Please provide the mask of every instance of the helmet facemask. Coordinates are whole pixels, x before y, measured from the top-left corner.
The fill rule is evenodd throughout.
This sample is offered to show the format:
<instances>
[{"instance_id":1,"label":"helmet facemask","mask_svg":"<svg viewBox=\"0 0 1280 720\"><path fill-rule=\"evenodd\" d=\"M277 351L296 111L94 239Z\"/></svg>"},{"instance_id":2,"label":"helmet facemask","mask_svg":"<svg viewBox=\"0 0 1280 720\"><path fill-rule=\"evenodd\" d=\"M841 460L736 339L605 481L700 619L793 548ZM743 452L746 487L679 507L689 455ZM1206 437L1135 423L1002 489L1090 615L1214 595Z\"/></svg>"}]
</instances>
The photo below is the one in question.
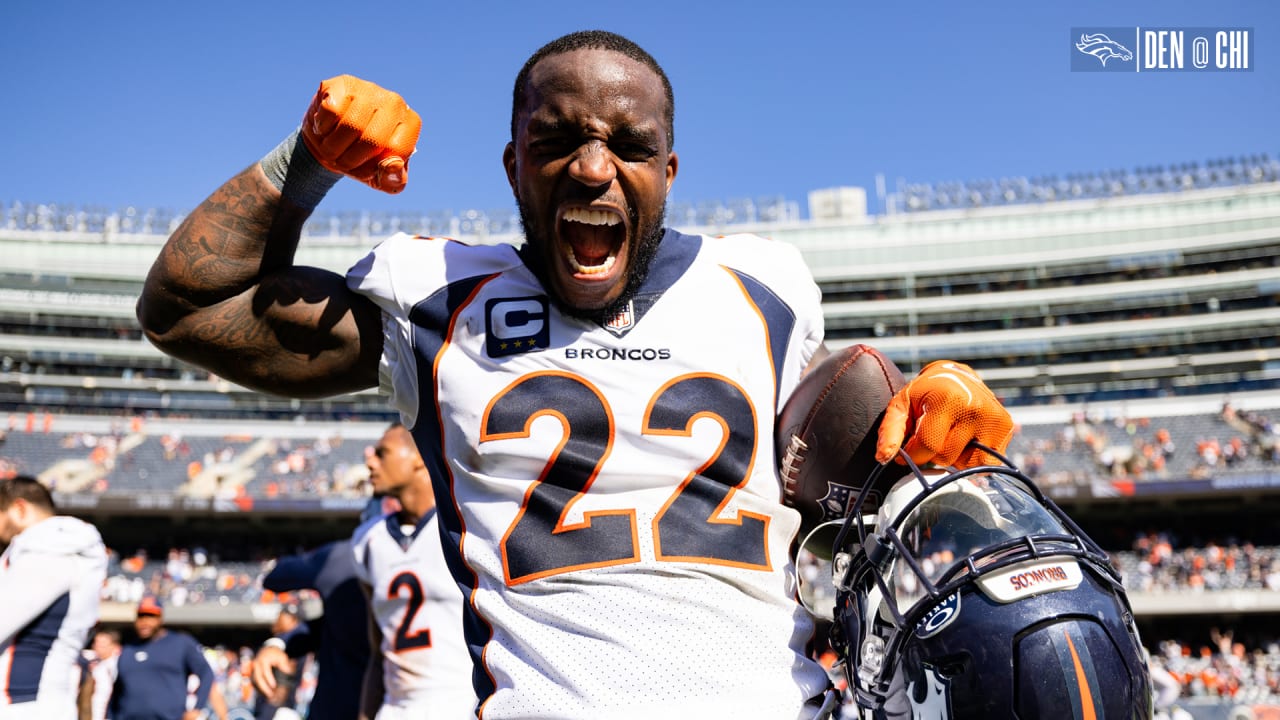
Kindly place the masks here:
<instances>
[{"instance_id":1,"label":"helmet facemask","mask_svg":"<svg viewBox=\"0 0 1280 720\"><path fill-rule=\"evenodd\" d=\"M1060 700L1061 692L1074 692L1082 708L1104 695L1112 689L1088 684L1098 668L1044 689L1027 690L1025 679L1032 670L1021 659L1045 655L1065 658L1064 673L1094 660L1110 674L1123 669L1125 691L1141 706L1140 687L1148 687L1136 630L1120 579L1104 552L1026 477L999 454L982 447L1005 464L927 473L906 458L912 472L887 491L878 509L870 506L879 471L869 477L834 541L832 570L836 594L832 644L846 661L846 677L858 705L894 716L895 704L905 717L968 717L952 711L966 702L962 694L1007 694L1006 707L1021 703L1022 711L1010 706L1007 717L1033 717L1026 708ZM1063 650L1056 655L1039 647L1046 642ZM979 716L997 717L984 709Z\"/></svg>"}]
</instances>

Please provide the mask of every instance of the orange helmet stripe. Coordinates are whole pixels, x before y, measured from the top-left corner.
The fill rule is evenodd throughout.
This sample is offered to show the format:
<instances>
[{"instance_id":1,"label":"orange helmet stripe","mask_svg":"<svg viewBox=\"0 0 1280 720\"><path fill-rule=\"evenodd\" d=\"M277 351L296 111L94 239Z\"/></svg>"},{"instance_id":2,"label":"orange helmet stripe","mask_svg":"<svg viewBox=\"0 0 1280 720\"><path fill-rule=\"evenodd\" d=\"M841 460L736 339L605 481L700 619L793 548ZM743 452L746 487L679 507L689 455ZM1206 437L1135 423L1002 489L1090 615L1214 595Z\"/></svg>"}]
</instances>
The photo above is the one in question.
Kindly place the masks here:
<instances>
[{"instance_id":1,"label":"orange helmet stripe","mask_svg":"<svg viewBox=\"0 0 1280 720\"><path fill-rule=\"evenodd\" d=\"M1069 632L1065 634L1071 655L1081 699L1082 720L1096 720L1097 718L1093 702L1093 697L1089 683L1087 674L1082 665Z\"/></svg>"}]
</instances>

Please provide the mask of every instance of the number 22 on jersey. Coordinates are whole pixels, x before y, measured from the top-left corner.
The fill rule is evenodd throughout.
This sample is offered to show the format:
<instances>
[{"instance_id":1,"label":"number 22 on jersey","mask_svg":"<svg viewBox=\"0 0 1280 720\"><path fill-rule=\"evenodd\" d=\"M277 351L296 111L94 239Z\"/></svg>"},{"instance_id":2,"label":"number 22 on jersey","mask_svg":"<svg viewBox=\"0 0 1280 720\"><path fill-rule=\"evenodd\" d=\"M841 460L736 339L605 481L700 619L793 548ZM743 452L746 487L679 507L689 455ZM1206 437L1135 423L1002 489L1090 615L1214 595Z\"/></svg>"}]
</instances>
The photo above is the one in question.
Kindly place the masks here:
<instances>
[{"instance_id":1,"label":"number 22 on jersey","mask_svg":"<svg viewBox=\"0 0 1280 720\"><path fill-rule=\"evenodd\" d=\"M692 468L658 512L650 528L658 561L711 563L760 570L769 570L767 544L769 517L741 510L733 519L719 517L735 491L745 486L758 453L756 411L743 388L723 376L707 373L684 374L666 383L651 396L639 428L616 428L613 410L599 389L580 376L558 371L529 373L507 386L487 405L482 421L480 443L529 437L532 420L546 415L558 419L564 430L560 443L552 449L540 476L526 492L519 511L505 533L501 545L506 583L510 586L571 571L638 562L640 558L636 510L625 507L587 512L579 524L565 523L575 501L588 492L607 467L616 431L691 438L693 422L704 417L718 422L724 432L719 447L698 467Z\"/></svg>"}]
</instances>

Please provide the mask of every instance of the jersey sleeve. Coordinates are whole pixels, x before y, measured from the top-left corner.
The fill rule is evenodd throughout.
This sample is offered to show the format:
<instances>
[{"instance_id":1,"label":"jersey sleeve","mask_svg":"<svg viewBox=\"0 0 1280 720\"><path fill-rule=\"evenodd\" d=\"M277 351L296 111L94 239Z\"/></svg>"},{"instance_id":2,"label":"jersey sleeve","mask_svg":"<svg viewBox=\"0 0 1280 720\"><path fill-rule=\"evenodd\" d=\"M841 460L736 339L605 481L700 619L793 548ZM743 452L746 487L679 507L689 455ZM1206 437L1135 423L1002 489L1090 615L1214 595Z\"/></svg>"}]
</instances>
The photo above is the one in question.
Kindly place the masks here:
<instances>
[{"instance_id":1,"label":"jersey sleeve","mask_svg":"<svg viewBox=\"0 0 1280 720\"><path fill-rule=\"evenodd\" d=\"M784 364L780 374L779 408L786 402L802 374L824 339L824 317L821 305L821 291L800 251L794 245L753 235L732 235L710 241L709 246L723 264L752 277L770 290L792 313L794 323L784 355Z\"/></svg>"},{"instance_id":2,"label":"jersey sleeve","mask_svg":"<svg viewBox=\"0 0 1280 720\"><path fill-rule=\"evenodd\" d=\"M380 523L385 521L383 517L379 517L366 522L356 529L352 537L350 551L353 557L355 566L355 576L363 584L368 585L372 583L371 575L369 569L369 546L370 534L376 523Z\"/></svg>"},{"instance_id":3,"label":"jersey sleeve","mask_svg":"<svg viewBox=\"0 0 1280 720\"><path fill-rule=\"evenodd\" d=\"M73 583L79 580L77 567L73 558L65 554L44 552L37 548L11 547L5 558L6 567L0 575L0 646L8 645L16 634L38 617L60 596L71 591Z\"/></svg>"},{"instance_id":4,"label":"jersey sleeve","mask_svg":"<svg viewBox=\"0 0 1280 720\"><path fill-rule=\"evenodd\" d=\"M429 267L440 262L431 257L432 245L439 242L398 233L381 243L348 270L346 277L348 288L371 299L382 311L383 348L379 370L379 390L389 398L390 404L398 410L404 425L412 429L418 412L418 380L413 350L412 330L409 315L414 301L402 284L397 268L410 267Z\"/></svg>"},{"instance_id":5,"label":"jersey sleeve","mask_svg":"<svg viewBox=\"0 0 1280 720\"><path fill-rule=\"evenodd\" d=\"M418 364L422 359L415 352L418 333L443 335L448 329L415 324L414 310L457 283L472 278L496 274L522 264L514 247L507 245L470 245L449 239L420 237L399 233L387 239L349 269L346 278L348 288L370 299L382 310L383 328L383 352L380 364L379 389L389 397L391 405L397 409L405 426L413 429L421 403L430 402L430 395L424 400L423 385L430 391L431 378L418 377Z\"/></svg>"},{"instance_id":6,"label":"jersey sleeve","mask_svg":"<svg viewBox=\"0 0 1280 720\"><path fill-rule=\"evenodd\" d=\"M263 588L275 592L284 592L305 589L316 589L317 579L331 548L327 545L300 555L286 556L278 559L274 566L263 579Z\"/></svg>"}]
</instances>

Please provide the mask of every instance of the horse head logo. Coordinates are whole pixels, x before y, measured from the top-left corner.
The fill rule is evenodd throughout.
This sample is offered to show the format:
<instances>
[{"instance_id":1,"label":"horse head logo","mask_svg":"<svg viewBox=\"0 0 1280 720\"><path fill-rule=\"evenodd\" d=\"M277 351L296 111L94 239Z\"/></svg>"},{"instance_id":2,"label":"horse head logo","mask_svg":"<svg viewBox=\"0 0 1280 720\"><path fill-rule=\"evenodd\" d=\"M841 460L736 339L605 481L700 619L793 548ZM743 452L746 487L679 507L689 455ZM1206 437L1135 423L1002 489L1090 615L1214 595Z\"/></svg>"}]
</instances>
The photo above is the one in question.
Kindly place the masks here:
<instances>
[{"instance_id":1,"label":"horse head logo","mask_svg":"<svg viewBox=\"0 0 1280 720\"><path fill-rule=\"evenodd\" d=\"M1118 58L1123 61L1133 60L1133 52L1119 43L1112 40L1106 35L1101 33L1082 34L1079 41L1075 43L1076 49L1085 54L1094 56L1105 66L1109 59Z\"/></svg>"},{"instance_id":2,"label":"horse head logo","mask_svg":"<svg viewBox=\"0 0 1280 720\"><path fill-rule=\"evenodd\" d=\"M907 684L907 696L912 709L911 720L950 720L952 716L949 699L949 681L941 676L932 665L925 663L922 667L924 677L922 678L923 688L918 688L913 680ZM924 699L917 699L922 695Z\"/></svg>"}]
</instances>

